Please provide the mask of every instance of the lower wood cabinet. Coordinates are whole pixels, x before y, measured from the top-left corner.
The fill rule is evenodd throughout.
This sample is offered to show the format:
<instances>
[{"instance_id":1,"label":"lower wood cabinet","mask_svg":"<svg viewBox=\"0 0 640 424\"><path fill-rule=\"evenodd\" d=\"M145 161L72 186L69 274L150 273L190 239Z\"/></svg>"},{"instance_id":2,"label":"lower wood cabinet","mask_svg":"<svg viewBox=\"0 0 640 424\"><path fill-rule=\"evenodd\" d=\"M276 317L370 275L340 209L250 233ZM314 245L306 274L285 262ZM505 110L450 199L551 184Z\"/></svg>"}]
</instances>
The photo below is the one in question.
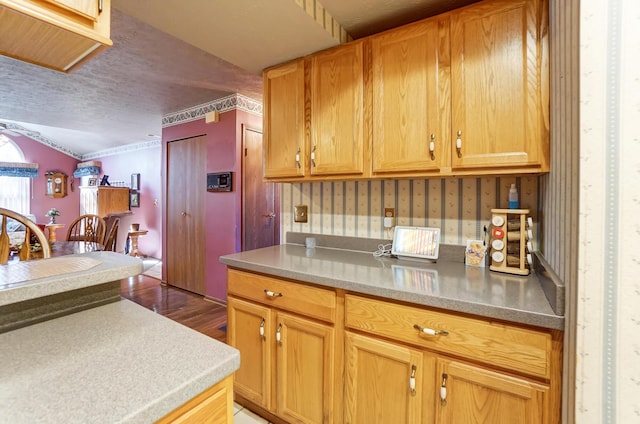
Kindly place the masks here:
<instances>
[{"instance_id":1,"label":"lower wood cabinet","mask_svg":"<svg viewBox=\"0 0 640 424\"><path fill-rule=\"evenodd\" d=\"M550 418L554 415L549 408L549 386L475 366L447 359L440 359L438 363L438 369L437 378L440 382L439 395L436 401L437 423L507 423L530 424L559 422Z\"/></svg>"},{"instance_id":2,"label":"lower wood cabinet","mask_svg":"<svg viewBox=\"0 0 640 424\"><path fill-rule=\"evenodd\" d=\"M456 423L546 423L555 424L561 421L562 332L515 324L372 297L229 269L228 342L241 351L241 365L235 376L235 393L288 423Z\"/></svg>"},{"instance_id":3,"label":"lower wood cabinet","mask_svg":"<svg viewBox=\"0 0 640 424\"><path fill-rule=\"evenodd\" d=\"M233 414L233 379L231 375L222 380L165 416L156 422L156 424L230 424L234 423Z\"/></svg>"},{"instance_id":4,"label":"lower wood cabinet","mask_svg":"<svg viewBox=\"0 0 640 424\"><path fill-rule=\"evenodd\" d=\"M228 321L227 343L239 350L241 355L241 366L235 374L234 389L237 394L289 423L330 423L337 422L334 409L335 392L341 385L335 383L336 330L332 324L309 318L300 313L293 313L282 308L297 309L301 303L296 300L314 302L314 297L300 291L299 285L265 277L256 277L253 281L259 283L261 288L251 293L246 292L247 286L239 287L250 274L229 271ZM261 296L263 300L258 302L237 297L242 293L249 297ZM335 294L329 291L313 288L312 292Z\"/></svg>"}]
</instances>

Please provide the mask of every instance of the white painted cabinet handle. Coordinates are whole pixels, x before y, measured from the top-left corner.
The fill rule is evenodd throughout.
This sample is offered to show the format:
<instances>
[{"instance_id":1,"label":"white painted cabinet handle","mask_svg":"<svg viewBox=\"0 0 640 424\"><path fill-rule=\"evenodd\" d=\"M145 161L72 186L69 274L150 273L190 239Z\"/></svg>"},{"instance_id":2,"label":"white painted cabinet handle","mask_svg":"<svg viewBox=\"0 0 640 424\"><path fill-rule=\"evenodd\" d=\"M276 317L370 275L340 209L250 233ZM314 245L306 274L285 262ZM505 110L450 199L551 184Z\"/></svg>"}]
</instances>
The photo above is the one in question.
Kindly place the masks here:
<instances>
[{"instance_id":1,"label":"white painted cabinet handle","mask_svg":"<svg viewBox=\"0 0 640 424\"><path fill-rule=\"evenodd\" d=\"M272 297L281 297L284 295L280 292L274 292L270 290L266 289L264 289L264 292L267 296Z\"/></svg>"},{"instance_id":2,"label":"white painted cabinet handle","mask_svg":"<svg viewBox=\"0 0 640 424\"><path fill-rule=\"evenodd\" d=\"M443 378L442 383L440 389L440 395L442 407L443 406L447 405L446 404L447 391L446 384L448 376L445 372L442 376Z\"/></svg>"},{"instance_id":3,"label":"white painted cabinet handle","mask_svg":"<svg viewBox=\"0 0 640 424\"><path fill-rule=\"evenodd\" d=\"M457 132L456 147L458 157L462 157L462 151L461 153L462 145L462 138L461 140L462 131L458 130Z\"/></svg>"},{"instance_id":4,"label":"white painted cabinet handle","mask_svg":"<svg viewBox=\"0 0 640 424\"><path fill-rule=\"evenodd\" d=\"M409 381L409 386L411 391L411 395L414 396L416 395L416 389L415 391L416 384L415 373L416 375L417 366L414 364L411 369L411 375Z\"/></svg>"},{"instance_id":5,"label":"white painted cabinet handle","mask_svg":"<svg viewBox=\"0 0 640 424\"><path fill-rule=\"evenodd\" d=\"M276 340L280 345L281 343L281 334L282 326L281 322L278 326L276 333Z\"/></svg>"},{"instance_id":6,"label":"white painted cabinet handle","mask_svg":"<svg viewBox=\"0 0 640 424\"><path fill-rule=\"evenodd\" d=\"M301 167L300 162L300 149L298 146L295 157L296 167L300 168Z\"/></svg>"},{"instance_id":7,"label":"white painted cabinet handle","mask_svg":"<svg viewBox=\"0 0 640 424\"><path fill-rule=\"evenodd\" d=\"M429 148L430 155L432 160L436 159L435 158L435 135L433 132L430 137Z\"/></svg>"},{"instance_id":8,"label":"white painted cabinet handle","mask_svg":"<svg viewBox=\"0 0 640 424\"><path fill-rule=\"evenodd\" d=\"M264 338L265 340L265 319L263 318L259 328L259 334L263 340Z\"/></svg>"},{"instance_id":9,"label":"white painted cabinet handle","mask_svg":"<svg viewBox=\"0 0 640 424\"><path fill-rule=\"evenodd\" d=\"M434 336L441 335L445 336L449 334L450 333L446 330L436 330L419 326L420 325L414 323L413 328L425 334Z\"/></svg>"}]
</instances>

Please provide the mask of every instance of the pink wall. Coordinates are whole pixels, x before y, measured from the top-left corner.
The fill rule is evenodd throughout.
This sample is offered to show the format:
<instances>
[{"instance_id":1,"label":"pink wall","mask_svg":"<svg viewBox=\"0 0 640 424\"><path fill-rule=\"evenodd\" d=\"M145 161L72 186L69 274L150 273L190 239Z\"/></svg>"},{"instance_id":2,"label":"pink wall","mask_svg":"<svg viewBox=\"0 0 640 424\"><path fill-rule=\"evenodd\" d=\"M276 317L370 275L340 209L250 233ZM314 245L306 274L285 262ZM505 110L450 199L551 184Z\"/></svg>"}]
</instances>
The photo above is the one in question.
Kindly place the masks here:
<instances>
[{"instance_id":1,"label":"pink wall","mask_svg":"<svg viewBox=\"0 0 640 424\"><path fill-rule=\"evenodd\" d=\"M129 186L132 173L140 173L140 207L131 207L131 215L121 217L117 242L117 251L123 251L127 236L127 232L131 223L140 223L140 229L149 230L148 234L139 238L139 250L145 255L161 259L162 255L162 189L161 149L160 144L156 147L92 159L102 162L102 173L110 176L108 181L124 181Z\"/></svg>"},{"instance_id":2,"label":"pink wall","mask_svg":"<svg viewBox=\"0 0 640 424\"><path fill-rule=\"evenodd\" d=\"M13 135L9 137L21 148L27 162L39 163L39 176L32 180L31 213L35 215L38 223L47 223L50 219L44 216L48 210L54 207L60 211L61 215L55 219L57 223L68 225L79 215L79 192L78 188L79 180L72 177L73 173L77 166L79 160L49 147L26 136ZM68 195L63 198L50 198L45 195L46 179L44 174L48 171L60 171L68 175L67 188ZM63 239L66 235L66 228L58 229L58 237Z\"/></svg>"},{"instance_id":3,"label":"pink wall","mask_svg":"<svg viewBox=\"0 0 640 424\"><path fill-rule=\"evenodd\" d=\"M229 193L206 193L206 215L217 219L207 219L206 240L206 296L224 301L226 301L226 266L220 263L218 259L221 255L237 252L241 249L242 159L242 124L248 125L253 128L262 128L262 118L243 111L236 110L220 114L220 122L207 124L204 119L164 128L162 136L163 144L163 169L166 169L166 143L172 141L205 134L207 141L207 173L229 171L233 172L233 191ZM199 185L192 189L205 190L205 175ZM163 269L163 278L166 278L166 269ZM163 193L167 190L163 183ZM163 249L167 240L163 239Z\"/></svg>"}]
</instances>

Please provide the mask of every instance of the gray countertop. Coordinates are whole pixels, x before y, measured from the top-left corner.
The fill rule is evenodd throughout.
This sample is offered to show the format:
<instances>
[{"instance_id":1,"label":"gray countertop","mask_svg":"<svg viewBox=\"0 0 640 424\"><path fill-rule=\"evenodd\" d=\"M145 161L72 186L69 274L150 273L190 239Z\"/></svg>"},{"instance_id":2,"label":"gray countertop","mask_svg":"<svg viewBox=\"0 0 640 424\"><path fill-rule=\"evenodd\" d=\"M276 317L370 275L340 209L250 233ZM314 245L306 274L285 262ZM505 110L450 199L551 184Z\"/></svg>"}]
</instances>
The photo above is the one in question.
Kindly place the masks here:
<instances>
[{"instance_id":1,"label":"gray countertop","mask_svg":"<svg viewBox=\"0 0 640 424\"><path fill-rule=\"evenodd\" d=\"M371 295L490 318L554 329L564 329L564 317L555 314L541 287L540 282L535 275L519 276L490 271L486 268L467 267L463 263L440 261L432 263L385 257L378 258L367 252L318 247L310 249L298 244L285 244L222 256L220 261L230 267Z\"/></svg>"},{"instance_id":2,"label":"gray countertop","mask_svg":"<svg viewBox=\"0 0 640 424\"><path fill-rule=\"evenodd\" d=\"M238 369L240 361L239 352L235 349L168 319L127 300L116 302L8 332L0 336L0 423L149 423L158 419Z\"/></svg>"}]
</instances>

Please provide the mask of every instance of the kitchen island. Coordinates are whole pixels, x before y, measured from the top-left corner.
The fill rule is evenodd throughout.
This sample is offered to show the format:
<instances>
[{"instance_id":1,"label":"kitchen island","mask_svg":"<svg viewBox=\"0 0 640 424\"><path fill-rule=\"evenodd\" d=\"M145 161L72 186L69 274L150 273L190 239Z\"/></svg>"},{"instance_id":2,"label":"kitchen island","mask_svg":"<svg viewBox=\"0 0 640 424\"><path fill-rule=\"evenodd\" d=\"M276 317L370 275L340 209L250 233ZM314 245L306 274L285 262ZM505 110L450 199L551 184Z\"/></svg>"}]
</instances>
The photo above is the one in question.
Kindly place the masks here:
<instances>
[{"instance_id":1,"label":"kitchen island","mask_svg":"<svg viewBox=\"0 0 640 424\"><path fill-rule=\"evenodd\" d=\"M232 415L231 376L239 366L240 358L237 350L120 297L112 300L104 299L96 306L85 306L72 313L59 313L56 317L0 333L0 423L151 423L168 416L173 419L185 416L213 398L217 403L217 410L222 416L219 422L227 422ZM68 297L93 285L101 286L113 278L124 278L142 271L141 260L109 252L77 256L92 261L89 269L22 282L0 291L0 299L5 308L11 308L10 298L18 304L46 303L48 298L64 295ZM52 259L32 262L38 266ZM206 399L201 398L203 393L212 394ZM212 387L220 390L210 393Z\"/></svg>"}]
</instances>

